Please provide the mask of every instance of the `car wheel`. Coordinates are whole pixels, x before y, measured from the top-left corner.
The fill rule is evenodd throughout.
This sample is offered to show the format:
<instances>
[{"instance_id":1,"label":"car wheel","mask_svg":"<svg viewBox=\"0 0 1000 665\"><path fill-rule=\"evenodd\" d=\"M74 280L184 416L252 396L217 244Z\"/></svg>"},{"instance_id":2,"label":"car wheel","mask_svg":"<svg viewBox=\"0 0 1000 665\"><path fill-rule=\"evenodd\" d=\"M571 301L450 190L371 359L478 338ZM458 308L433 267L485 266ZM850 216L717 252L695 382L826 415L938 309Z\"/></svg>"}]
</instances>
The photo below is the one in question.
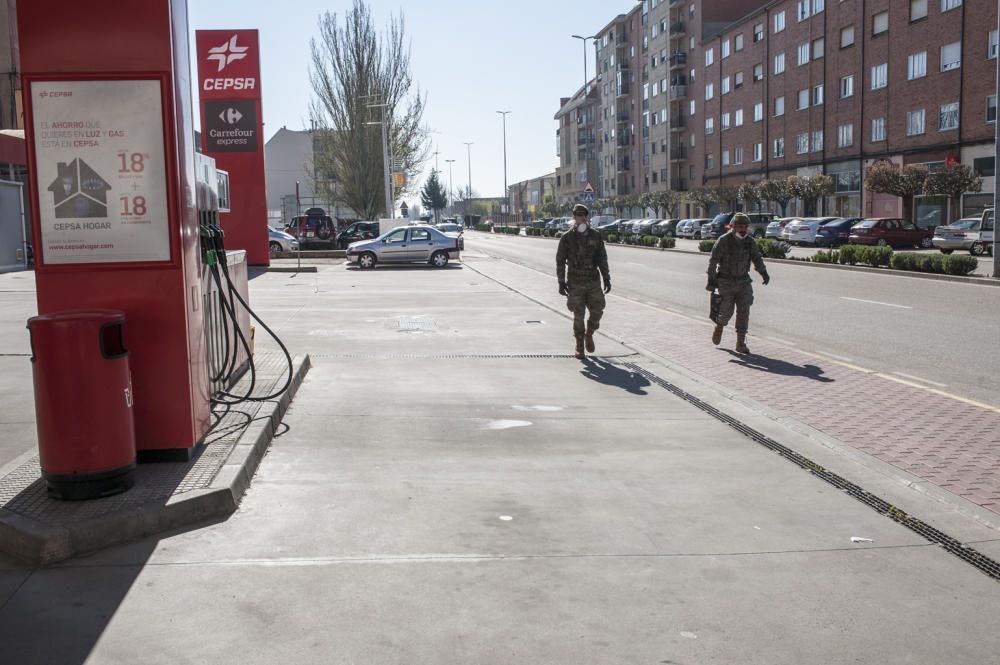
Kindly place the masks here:
<instances>
[{"instance_id":1,"label":"car wheel","mask_svg":"<svg viewBox=\"0 0 1000 665\"><path fill-rule=\"evenodd\" d=\"M879 238L881 239L878 239L876 244L881 247L885 247L889 245L888 244L887 241L883 238Z\"/></svg>"},{"instance_id":2,"label":"car wheel","mask_svg":"<svg viewBox=\"0 0 1000 665\"><path fill-rule=\"evenodd\" d=\"M430 261L433 266L437 268L444 268L448 264L449 258L447 253L443 251L436 251L431 257Z\"/></svg>"},{"instance_id":3,"label":"car wheel","mask_svg":"<svg viewBox=\"0 0 1000 665\"><path fill-rule=\"evenodd\" d=\"M269 252L271 257L275 256L283 251L283 249L280 243L276 241L270 241L269 244Z\"/></svg>"},{"instance_id":4,"label":"car wheel","mask_svg":"<svg viewBox=\"0 0 1000 665\"><path fill-rule=\"evenodd\" d=\"M920 242L919 247L926 249L932 247L932 237L923 237Z\"/></svg>"},{"instance_id":5,"label":"car wheel","mask_svg":"<svg viewBox=\"0 0 1000 665\"><path fill-rule=\"evenodd\" d=\"M365 252L359 256L358 264L361 269L370 269L374 267L376 263L376 257L373 253L369 252Z\"/></svg>"},{"instance_id":6,"label":"car wheel","mask_svg":"<svg viewBox=\"0 0 1000 665\"><path fill-rule=\"evenodd\" d=\"M982 242L977 241L972 244L970 248L970 254L974 256L982 256L985 252L985 248Z\"/></svg>"},{"instance_id":7,"label":"car wheel","mask_svg":"<svg viewBox=\"0 0 1000 665\"><path fill-rule=\"evenodd\" d=\"M949 254L953 253L954 250L952 249L940 249L940 252L943 254Z\"/></svg>"}]
</instances>

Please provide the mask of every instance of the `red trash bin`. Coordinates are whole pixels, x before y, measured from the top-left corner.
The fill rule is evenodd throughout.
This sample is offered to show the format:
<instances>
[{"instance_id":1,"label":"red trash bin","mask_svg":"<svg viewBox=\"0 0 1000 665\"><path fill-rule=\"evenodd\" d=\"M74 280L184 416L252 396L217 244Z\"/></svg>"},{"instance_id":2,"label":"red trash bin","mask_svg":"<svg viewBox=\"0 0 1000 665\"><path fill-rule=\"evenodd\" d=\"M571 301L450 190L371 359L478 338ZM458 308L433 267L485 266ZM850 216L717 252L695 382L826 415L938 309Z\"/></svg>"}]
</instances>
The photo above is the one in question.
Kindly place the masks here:
<instances>
[{"instance_id":1,"label":"red trash bin","mask_svg":"<svg viewBox=\"0 0 1000 665\"><path fill-rule=\"evenodd\" d=\"M128 355L123 343L124 312L112 310L74 310L32 317L29 321L40 464L50 497L71 500L97 498L122 492L133 486L136 455L132 388Z\"/></svg>"}]
</instances>

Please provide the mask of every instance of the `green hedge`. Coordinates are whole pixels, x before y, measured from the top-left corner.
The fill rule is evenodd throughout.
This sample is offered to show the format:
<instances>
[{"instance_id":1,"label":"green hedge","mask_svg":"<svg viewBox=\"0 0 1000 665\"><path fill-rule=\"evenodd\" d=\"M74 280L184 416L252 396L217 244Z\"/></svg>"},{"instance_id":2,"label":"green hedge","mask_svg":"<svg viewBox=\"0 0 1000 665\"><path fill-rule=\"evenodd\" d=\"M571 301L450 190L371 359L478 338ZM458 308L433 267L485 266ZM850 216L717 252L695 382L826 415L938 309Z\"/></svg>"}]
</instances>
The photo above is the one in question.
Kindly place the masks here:
<instances>
[{"instance_id":1,"label":"green hedge","mask_svg":"<svg viewBox=\"0 0 1000 665\"><path fill-rule=\"evenodd\" d=\"M772 239L755 238L755 241L760 252L764 258L776 258L781 259L786 258L790 248L788 244L783 242L779 242Z\"/></svg>"},{"instance_id":2,"label":"green hedge","mask_svg":"<svg viewBox=\"0 0 1000 665\"><path fill-rule=\"evenodd\" d=\"M475 230L480 231L487 232L491 231L491 225L486 223L480 223L474 225Z\"/></svg>"},{"instance_id":3,"label":"green hedge","mask_svg":"<svg viewBox=\"0 0 1000 665\"><path fill-rule=\"evenodd\" d=\"M838 250L820 250L812 257L812 261L817 263L832 264L839 263L839 254Z\"/></svg>"},{"instance_id":4,"label":"green hedge","mask_svg":"<svg viewBox=\"0 0 1000 665\"><path fill-rule=\"evenodd\" d=\"M974 272L978 267L978 261L975 257L962 255L922 254L910 252L896 253L891 257L890 266L894 269L933 273L965 276Z\"/></svg>"},{"instance_id":5,"label":"green hedge","mask_svg":"<svg viewBox=\"0 0 1000 665\"><path fill-rule=\"evenodd\" d=\"M658 246L663 249L668 249L676 247L676 239L672 237L663 237L659 239Z\"/></svg>"},{"instance_id":6,"label":"green hedge","mask_svg":"<svg viewBox=\"0 0 1000 665\"><path fill-rule=\"evenodd\" d=\"M840 264L847 264L851 265L864 264L874 267L889 267L893 254L893 250L889 247L858 245L852 245L848 244L840 246L838 256Z\"/></svg>"},{"instance_id":7,"label":"green hedge","mask_svg":"<svg viewBox=\"0 0 1000 665\"><path fill-rule=\"evenodd\" d=\"M699 251L704 252L711 252L716 240L700 240L698 247Z\"/></svg>"}]
</instances>

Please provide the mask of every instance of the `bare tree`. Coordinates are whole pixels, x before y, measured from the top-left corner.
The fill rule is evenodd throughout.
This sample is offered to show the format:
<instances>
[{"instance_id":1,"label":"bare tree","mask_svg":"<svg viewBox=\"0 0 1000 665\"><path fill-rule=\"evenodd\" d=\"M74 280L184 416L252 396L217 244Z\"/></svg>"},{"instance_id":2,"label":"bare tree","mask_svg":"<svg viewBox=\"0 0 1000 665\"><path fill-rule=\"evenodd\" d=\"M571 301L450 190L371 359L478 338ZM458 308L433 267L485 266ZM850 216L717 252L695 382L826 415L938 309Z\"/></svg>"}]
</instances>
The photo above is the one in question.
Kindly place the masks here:
<instances>
[{"instance_id":1,"label":"bare tree","mask_svg":"<svg viewBox=\"0 0 1000 665\"><path fill-rule=\"evenodd\" d=\"M404 42L404 15L391 19L381 36L376 31L369 7L361 0L354 0L352 8L346 11L342 19L328 12L319 18L320 38L311 40L310 79L314 94L310 107L311 120L315 131L314 167L325 177L316 181L317 191L331 199L343 200L367 219L373 219L379 212L389 215L394 211L385 211L384 167L381 130L377 123L383 120L394 165L393 171L406 173L408 182L414 182L427 155L427 129L421 125L425 101L418 88L412 97L409 48ZM405 186L395 190L397 200L409 191Z\"/></svg>"}]
</instances>

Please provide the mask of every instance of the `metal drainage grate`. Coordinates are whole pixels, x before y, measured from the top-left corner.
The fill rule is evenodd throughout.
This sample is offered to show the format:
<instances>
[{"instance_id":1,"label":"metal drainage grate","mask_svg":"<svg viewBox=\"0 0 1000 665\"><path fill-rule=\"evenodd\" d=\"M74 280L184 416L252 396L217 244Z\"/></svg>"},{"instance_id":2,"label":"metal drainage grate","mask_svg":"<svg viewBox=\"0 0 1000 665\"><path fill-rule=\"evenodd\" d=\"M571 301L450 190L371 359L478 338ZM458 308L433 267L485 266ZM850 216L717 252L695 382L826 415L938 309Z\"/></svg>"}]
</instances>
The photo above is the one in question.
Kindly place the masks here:
<instances>
[{"instance_id":1,"label":"metal drainage grate","mask_svg":"<svg viewBox=\"0 0 1000 665\"><path fill-rule=\"evenodd\" d=\"M808 458L779 443L656 375L631 362L622 362L621 365L641 375L756 442L770 449L795 464L851 496L881 514L885 515L929 541L940 546L996 581L1000 581L1000 563L992 559L889 503L883 499L817 464Z\"/></svg>"}]
</instances>

